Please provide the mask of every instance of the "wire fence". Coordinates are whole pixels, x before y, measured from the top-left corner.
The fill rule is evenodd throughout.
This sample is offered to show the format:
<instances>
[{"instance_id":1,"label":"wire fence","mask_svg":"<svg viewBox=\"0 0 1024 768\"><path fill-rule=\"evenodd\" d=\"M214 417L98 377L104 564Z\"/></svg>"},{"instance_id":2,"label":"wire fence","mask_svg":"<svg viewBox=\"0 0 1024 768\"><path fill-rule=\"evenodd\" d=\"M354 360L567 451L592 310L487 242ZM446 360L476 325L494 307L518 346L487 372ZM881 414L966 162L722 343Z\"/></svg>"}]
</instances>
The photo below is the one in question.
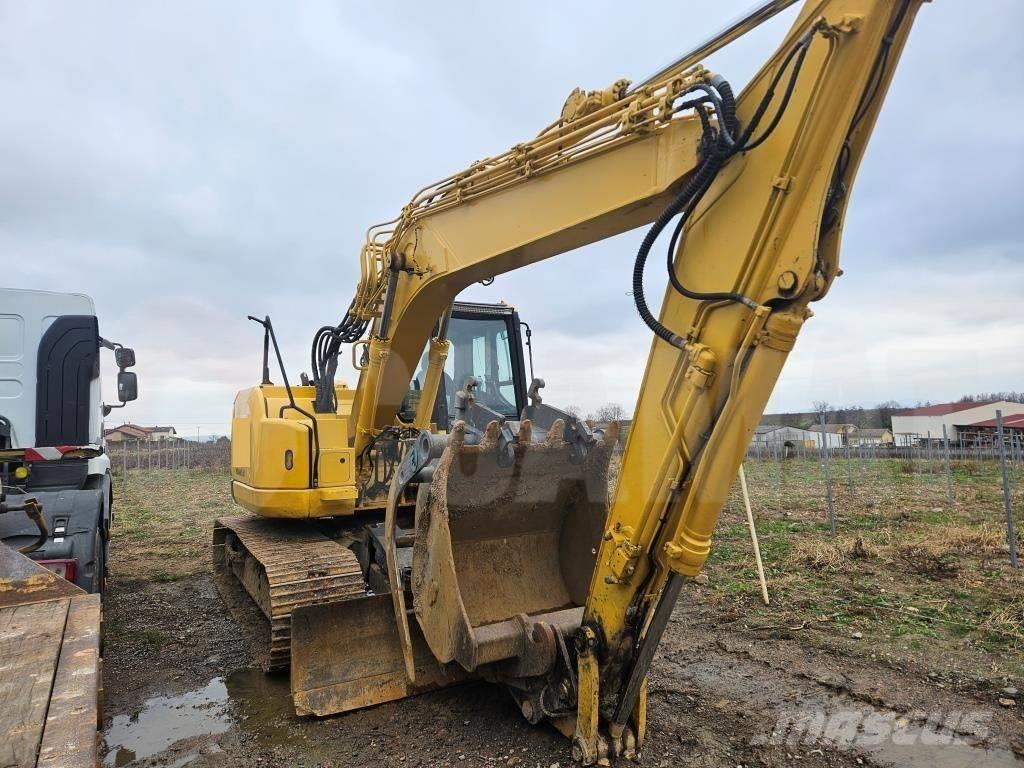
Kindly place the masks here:
<instances>
[{"instance_id":1,"label":"wire fence","mask_svg":"<svg viewBox=\"0 0 1024 768\"><path fill-rule=\"evenodd\" d=\"M1017 567L1015 511L1020 504L1019 488L1024 475L1024 436L1000 428L999 433L979 434L950 440L946 437L917 439L909 445L874 444L817 446L802 442L779 441L751 443L744 459L753 485L770 498L785 502L787 489L806 488L809 481L818 485L831 533L836 534L836 517L869 499L883 505L895 487L918 491L950 503L977 502L987 488L991 494L990 501L997 502L1005 522L1011 566ZM840 440L838 435L829 435L828 439Z\"/></svg>"},{"instance_id":2,"label":"wire fence","mask_svg":"<svg viewBox=\"0 0 1024 768\"><path fill-rule=\"evenodd\" d=\"M1024 436L1009 430L1000 437L997 433L947 439L921 439L909 445L870 444L818 446L802 441L754 442L749 446L745 462L754 494L785 505L788 492L818 483L831 534L837 532L837 516L869 499L883 506L897 485L932 492L942 489L947 502L977 500L979 485L992 485L993 494L1000 494L1011 564L1017 568L1015 509L1019 506L1018 489L1024 476ZM225 439L207 443L176 439L157 441L125 441L107 445L114 474L121 476L140 471L189 469L230 470L230 441Z\"/></svg>"},{"instance_id":3,"label":"wire fence","mask_svg":"<svg viewBox=\"0 0 1024 768\"><path fill-rule=\"evenodd\" d=\"M105 449L111 460L112 470L115 475L123 475L130 472L185 469L228 470L230 466L230 442L226 440L205 443L186 440L139 441L109 442Z\"/></svg>"},{"instance_id":4,"label":"wire fence","mask_svg":"<svg viewBox=\"0 0 1024 768\"><path fill-rule=\"evenodd\" d=\"M845 445L830 445L827 450L828 456L833 458L862 460L871 459L900 459L932 465L941 463L945 458L947 447L941 437L930 441L925 437L911 445L875 444ZM948 451L951 460L962 462L987 460L998 462L1003 452L1014 467L1024 464L1024 436L1014 434L1004 436L1002 452L996 436L982 436L949 440ZM810 441L758 441L750 445L747 452L747 459L776 461L795 458L799 459L816 458L822 455L824 449Z\"/></svg>"}]
</instances>

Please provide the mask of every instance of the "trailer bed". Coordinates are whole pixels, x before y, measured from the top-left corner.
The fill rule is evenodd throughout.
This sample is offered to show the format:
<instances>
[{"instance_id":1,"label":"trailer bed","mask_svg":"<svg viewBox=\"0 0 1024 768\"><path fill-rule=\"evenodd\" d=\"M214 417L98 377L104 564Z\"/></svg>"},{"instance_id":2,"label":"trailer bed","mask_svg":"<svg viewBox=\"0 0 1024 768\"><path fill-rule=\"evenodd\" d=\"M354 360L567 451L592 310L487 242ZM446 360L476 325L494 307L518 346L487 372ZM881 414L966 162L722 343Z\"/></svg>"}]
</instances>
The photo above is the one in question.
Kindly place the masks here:
<instances>
[{"instance_id":1,"label":"trailer bed","mask_svg":"<svg viewBox=\"0 0 1024 768\"><path fill-rule=\"evenodd\" d=\"M101 608L99 595L89 594L7 547L0 544L0 766L46 766L50 768L94 768L98 763L98 742L101 712L101 667L100 644Z\"/></svg>"}]
</instances>

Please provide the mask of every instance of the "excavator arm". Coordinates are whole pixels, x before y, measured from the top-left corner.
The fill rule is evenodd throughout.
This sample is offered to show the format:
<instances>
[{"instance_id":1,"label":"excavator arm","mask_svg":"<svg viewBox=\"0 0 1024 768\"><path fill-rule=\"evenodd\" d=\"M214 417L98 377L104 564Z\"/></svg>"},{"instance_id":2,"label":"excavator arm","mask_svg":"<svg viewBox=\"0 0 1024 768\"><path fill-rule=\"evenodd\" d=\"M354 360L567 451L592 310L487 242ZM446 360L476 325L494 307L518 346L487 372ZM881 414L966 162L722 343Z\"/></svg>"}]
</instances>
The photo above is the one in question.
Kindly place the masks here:
<instances>
[{"instance_id":1,"label":"excavator arm","mask_svg":"<svg viewBox=\"0 0 1024 768\"><path fill-rule=\"evenodd\" d=\"M586 764L628 748L642 738L644 679L684 577L698 574L709 552L711 535L751 435L814 301L823 297L839 272L838 248L848 193L920 0L808 0L779 49L735 100L727 83L687 57L638 88L621 81L601 92L573 92L558 121L535 138L421 191L392 223L370 231L363 253L363 277L349 315L373 326L353 408L356 452L393 419L424 346L459 292L469 285L643 225L652 225L635 261L633 290L641 315L655 334L576 643L579 688L574 749ZM655 318L642 291L646 257L671 269L672 278ZM786 3L770 3L749 18L759 21ZM732 27L717 42L727 41L746 30Z\"/></svg>"},{"instance_id":2,"label":"excavator arm","mask_svg":"<svg viewBox=\"0 0 1024 768\"><path fill-rule=\"evenodd\" d=\"M214 562L235 574L271 621L270 667L292 666L292 696L299 712L328 714L386 701L476 675L505 684L531 723L547 718L574 741L574 756L587 765L632 752L644 740L647 672L684 580L699 573L710 551L711 534L756 425L803 324L839 274L839 241L850 188L920 0L807 0L780 47L737 97L725 78L702 67L700 60L795 1L771 0L638 86L621 79L602 91L573 91L557 120L532 139L421 190L393 221L370 229L363 251L361 281L344 320L316 332L312 355L313 381L290 386L268 318L265 329L263 384L238 394L233 417L233 496L260 517L224 518L214 532ZM613 499L608 498L607 471L617 427L599 436L570 415L542 403L536 381L523 408L524 373L513 374L506 325L501 363L497 328L468 337L452 302L465 287L637 227L648 227L633 261L631 295L653 338ZM361 376L355 390L333 382L341 350L348 343ZM665 268L669 282L657 311L644 291L644 273ZM268 360L273 342L284 386L271 385ZM434 424L442 376L450 412ZM315 518L315 523L287 525L274 517ZM426 349L426 361L411 392L409 383ZM495 397L514 381L517 397Z\"/></svg>"}]
</instances>

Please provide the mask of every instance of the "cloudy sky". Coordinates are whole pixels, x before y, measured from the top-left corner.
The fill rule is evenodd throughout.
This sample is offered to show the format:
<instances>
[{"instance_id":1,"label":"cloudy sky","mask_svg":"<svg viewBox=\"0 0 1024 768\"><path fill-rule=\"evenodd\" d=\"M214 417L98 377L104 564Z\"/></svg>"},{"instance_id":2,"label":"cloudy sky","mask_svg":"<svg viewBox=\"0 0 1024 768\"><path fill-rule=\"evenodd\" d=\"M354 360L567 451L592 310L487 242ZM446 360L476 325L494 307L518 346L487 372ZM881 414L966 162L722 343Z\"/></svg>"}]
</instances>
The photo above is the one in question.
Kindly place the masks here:
<instances>
[{"instance_id":1,"label":"cloudy sky","mask_svg":"<svg viewBox=\"0 0 1024 768\"><path fill-rule=\"evenodd\" d=\"M624 6L620 3L269 3L233 2L121 3L0 0L0 284L88 293L96 299L102 334L137 348L141 398L121 414L140 423L172 423L184 434L226 431L233 392L259 380L260 334L246 314L272 315L293 374L307 367L311 331L342 316L358 275L358 250L367 225L391 218L422 185L529 137L555 118L572 87L601 88L623 76L638 80L712 33L751 4L749 0L697 0ZM885 399L940 401L978 390L1024 389L1023 234L1024 132L1021 128L1024 4L1011 0L945 0L923 6L855 186L844 238L843 275L806 328L770 404L772 409L803 409L814 400L869 405ZM548 381L547 401L590 410L607 401L634 403L650 339L627 294L634 254L642 234L633 232L512 274L467 292L467 298L514 302L534 329L537 373ZM707 62L738 86L745 82L779 42L794 14L792 10ZM649 294L661 291L652 269Z\"/></svg>"}]
</instances>

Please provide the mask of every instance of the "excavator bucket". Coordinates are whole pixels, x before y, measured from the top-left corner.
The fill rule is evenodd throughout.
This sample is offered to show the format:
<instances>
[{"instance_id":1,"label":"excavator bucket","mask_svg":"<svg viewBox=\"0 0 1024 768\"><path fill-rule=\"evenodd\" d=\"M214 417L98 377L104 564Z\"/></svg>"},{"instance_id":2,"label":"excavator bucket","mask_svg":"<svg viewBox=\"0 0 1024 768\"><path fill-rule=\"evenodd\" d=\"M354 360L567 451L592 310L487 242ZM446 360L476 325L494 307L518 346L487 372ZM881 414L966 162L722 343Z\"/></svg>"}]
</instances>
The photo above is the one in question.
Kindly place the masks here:
<instances>
[{"instance_id":1,"label":"excavator bucket","mask_svg":"<svg viewBox=\"0 0 1024 768\"><path fill-rule=\"evenodd\" d=\"M380 594L295 609L292 615L291 686L296 713L302 715L326 716L403 698L461 681L466 677L454 668L445 668L434 659L416 627L412 628L412 641L416 672L415 682L408 679L390 594Z\"/></svg>"},{"instance_id":2,"label":"excavator bucket","mask_svg":"<svg viewBox=\"0 0 1024 768\"><path fill-rule=\"evenodd\" d=\"M531 619L541 618L568 630L580 621L608 508L608 466L618 431L616 424L581 457L563 439L563 424L558 421L541 442L530 442L531 422L523 420L511 462L497 448L497 425L491 423L479 445L466 445L464 429L457 423L434 471L426 504L417 511L417 528L413 559L413 592L416 617L432 653L440 662L456 661L469 672L486 663L523 656L523 629Z\"/></svg>"}]
</instances>

